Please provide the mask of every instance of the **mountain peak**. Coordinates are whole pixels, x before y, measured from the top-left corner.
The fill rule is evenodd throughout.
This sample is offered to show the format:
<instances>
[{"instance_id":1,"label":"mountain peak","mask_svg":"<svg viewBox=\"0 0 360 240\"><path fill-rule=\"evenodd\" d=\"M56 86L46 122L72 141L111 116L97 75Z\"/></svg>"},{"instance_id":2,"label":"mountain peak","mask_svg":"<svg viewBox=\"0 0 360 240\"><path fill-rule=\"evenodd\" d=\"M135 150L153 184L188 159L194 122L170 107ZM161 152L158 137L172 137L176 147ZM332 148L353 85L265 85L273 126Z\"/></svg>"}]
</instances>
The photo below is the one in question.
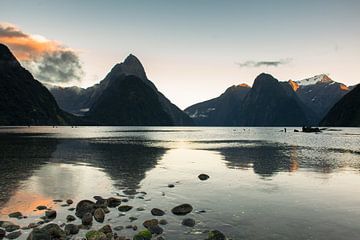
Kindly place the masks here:
<instances>
[{"instance_id":1,"label":"mountain peak","mask_svg":"<svg viewBox=\"0 0 360 240\"><path fill-rule=\"evenodd\" d=\"M322 83L330 83L334 82L328 75L324 74L320 74L313 77L304 79L299 81L296 81L296 83L302 86L313 85L313 84Z\"/></svg>"},{"instance_id":2,"label":"mountain peak","mask_svg":"<svg viewBox=\"0 0 360 240\"><path fill-rule=\"evenodd\" d=\"M0 63L4 64L5 63L9 64L19 65L19 63L8 47L5 45L0 43Z\"/></svg>"},{"instance_id":3,"label":"mountain peak","mask_svg":"<svg viewBox=\"0 0 360 240\"><path fill-rule=\"evenodd\" d=\"M265 85L276 83L279 81L275 79L272 75L266 73L262 73L256 77L253 84L253 88L255 88L261 85L267 84Z\"/></svg>"},{"instance_id":4,"label":"mountain peak","mask_svg":"<svg viewBox=\"0 0 360 240\"><path fill-rule=\"evenodd\" d=\"M112 76L127 75L132 75L137 77L143 80L147 80L147 77L143 66L138 58L132 54L129 54L123 62L115 65L111 71Z\"/></svg>"},{"instance_id":5,"label":"mountain peak","mask_svg":"<svg viewBox=\"0 0 360 240\"><path fill-rule=\"evenodd\" d=\"M242 83L237 86L239 87L246 88L250 88L250 86L249 85L245 83Z\"/></svg>"}]
</instances>

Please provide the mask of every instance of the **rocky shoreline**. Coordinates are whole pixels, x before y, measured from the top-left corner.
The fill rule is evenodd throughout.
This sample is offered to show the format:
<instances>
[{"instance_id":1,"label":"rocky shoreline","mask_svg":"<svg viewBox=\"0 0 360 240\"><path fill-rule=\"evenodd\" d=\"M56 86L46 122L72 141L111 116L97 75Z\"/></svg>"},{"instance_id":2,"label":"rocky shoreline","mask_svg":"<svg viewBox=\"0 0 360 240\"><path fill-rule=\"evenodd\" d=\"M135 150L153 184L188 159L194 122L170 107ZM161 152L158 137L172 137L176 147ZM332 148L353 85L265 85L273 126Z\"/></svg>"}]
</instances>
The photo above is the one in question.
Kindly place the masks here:
<instances>
[{"instance_id":1,"label":"rocky shoreline","mask_svg":"<svg viewBox=\"0 0 360 240\"><path fill-rule=\"evenodd\" d=\"M59 221L57 211L44 205L38 205L34 211L43 211L43 216L40 217L41 221L32 222L26 226L21 226L10 221L0 221L0 239L16 239L20 237L25 230L31 230L27 237L27 240L50 240L57 239L61 240L70 239L103 240L126 240L130 239L137 240L149 240L151 239L164 240L163 234L166 230L167 221L166 214L172 214L176 216L185 216L193 211L193 206L187 203L173 207L169 213L159 208L152 208L150 212L153 218L145 220L141 226L131 224L124 226L114 226L114 224L104 224L105 220L111 220L106 216L115 212L122 216L127 212L133 209L142 213L146 213L145 208L141 207L134 208L129 202L129 195L134 196L139 199L143 199L147 192L129 192L128 196L122 195L115 197L104 198L100 196L94 196L92 200L81 200L75 205L73 200L69 199L66 200L58 199L53 200L54 204L58 204L62 207L70 207L66 209L75 214L68 214L61 224L55 223L55 219ZM206 231L207 235L207 240L223 240L227 239L224 234L217 230L209 230ZM180 224L188 228L193 228L196 224L196 220L192 218L186 217L181 220ZM8 215L9 218L13 218L19 220L28 218L20 212L13 212ZM121 233L124 229L132 229L134 232L130 238ZM201 174L197 177L202 181L209 179L209 175ZM138 217L129 217L130 222L136 221ZM78 236L80 231L85 232L85 237ZM77 219L82 224L73 224ZM174 187L173 183L168 185L170 188ZM94 223L101 226L95 228Z\"/></svg>"}]
</instances>

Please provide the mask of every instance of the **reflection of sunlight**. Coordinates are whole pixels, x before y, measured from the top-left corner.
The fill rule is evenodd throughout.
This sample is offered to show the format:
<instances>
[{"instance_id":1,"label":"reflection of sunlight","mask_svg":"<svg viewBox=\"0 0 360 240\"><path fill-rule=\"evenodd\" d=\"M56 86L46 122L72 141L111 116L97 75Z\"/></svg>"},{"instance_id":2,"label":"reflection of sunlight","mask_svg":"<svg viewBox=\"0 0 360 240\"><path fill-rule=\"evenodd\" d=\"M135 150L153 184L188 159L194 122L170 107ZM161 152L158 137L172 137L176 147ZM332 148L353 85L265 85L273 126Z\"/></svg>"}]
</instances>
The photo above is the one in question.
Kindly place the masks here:
<instances>
[{"instance_id":1,"label":"reflection of sunlight","mask_svg":"<svg viewBox=\"0 0 360 240\"><path fill-rule=\"evenodd\" d=\"M54 203L52 202L53 198L47 197L43 195L37 194L32 191L19 191L14 194L5 205L1 208L0 212L0 216L3 215L8 215L9 213L19 211L24 214L28 215L32 213L36 214L37 213L32 211L37 208L36 207L40 205L44 205L49 207ZM38 212L39 215L42 212Z\"/></svg>"},{"instance_id":2,"label":"reflection of sunlight","mask_svg":"<svg viewBox=\"0 0 360 240\"><path fill-rule=\"evenodd\" d=\"M295 172L299 169L298 156L297 151L297 147L295 146L291 146L290 154L290 158L289 171L291 172Z\"/></svg>"}]
</instances>

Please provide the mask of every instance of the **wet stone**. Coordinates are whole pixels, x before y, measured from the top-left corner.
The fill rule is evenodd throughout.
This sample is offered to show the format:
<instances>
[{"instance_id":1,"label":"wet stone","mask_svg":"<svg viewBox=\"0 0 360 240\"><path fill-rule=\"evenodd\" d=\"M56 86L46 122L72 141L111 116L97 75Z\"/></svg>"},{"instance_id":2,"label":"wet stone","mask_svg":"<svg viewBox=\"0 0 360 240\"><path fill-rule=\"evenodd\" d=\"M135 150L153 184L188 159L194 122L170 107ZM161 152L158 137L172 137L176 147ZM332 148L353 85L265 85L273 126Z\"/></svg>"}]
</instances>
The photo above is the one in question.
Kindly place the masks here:
<instances>
[{"instance_id":1,"label":"wet stone","mask_svg":"<svg viewBox=\"0 0 360 240\"><path fill-rule=\"evenodd\" d=\"M76 219L74 216L70 215L69 214L66 218L67 221L70 222L77 220Z\"/></svg>"},{"instance_id":2,"label":"wet stone","mask_svg":"<svg viewBox=\"0 0 360 240\"><path fill-rule=\"evenodd\" d=\"M121 212L126 212L132 209L134 207L127 205L122 205L124 206L121 206L117 209Z\"/></svg>"},{"instance_id":3,"label":"wet stone","mask_svg":"<svg viewBox=\"0 0 360 240\"><path fill-rule=\"evenodd\" d=\"M190 218L185 218L187 219L183 219L182 224L183 225L189 227L194 227L195 225L195 220Z\"/></svg>"},{"instance_id":4,"label":"wet stone","mask_svg":"<svg viewBox=\"0 0 360 240\"><path fill-rule=\"evenodd\" d=\"M166 213L162 210L157 208L153 208L151 211L151 214L155 216L162 216Z\"/></svg>"},{"instance_id":5,"label":"wet stone","mask_svg":"<svg viewBox=\"0 0 360 240\"><path fill-rule=\"evenodd\" d=\"M22 213L20 212L15 212L11 213L8 215L10 219L11 218L18 218L19 219L23 217Z\"/></svg>"},{"instance_id":6,"label":"wet stone","mask_svg":"<svg viewBox=\"0 0 360 240\"><path fill-rule=\"evenodd\" d=\"M65 225L65 228L64 228L66 235L74 235L78 233L79 233L79 227L77 225L73 224L69 224Z\"/></svg>"},{"instance_id":7,"label":"wet stone","mask_svg":"<svg viewBox=\"0 0 360 240\"><path fill-rule=\"evenodd\" d=\"M21 231L14 231L16 232L12 232L6 235L6 238L9 239L15 239L21 236L22 232L21 234Z\"/></svg>"},{"instance_id":8,"label":"wet stone","mask_svg":"<svg viewBox=\"0 0 360 240\"><path fill-rule=\"evenodd\" d=\"M189 213L193 210L193 207L189 204L182 204L180 205L179 205L175 207L171 210L173 214L178 215L185 215Z\"/></svg>"},{"instance_id":9,"label":"wet stone","mask_svg":"<svg viewBox=\"0 0 360 240\"><path fill-rule=\"evenodd\" d=\"M202 181L204 181L210 178L209 175L205 174L201 174L197 177Z\"/></svg>"}]
</instances>

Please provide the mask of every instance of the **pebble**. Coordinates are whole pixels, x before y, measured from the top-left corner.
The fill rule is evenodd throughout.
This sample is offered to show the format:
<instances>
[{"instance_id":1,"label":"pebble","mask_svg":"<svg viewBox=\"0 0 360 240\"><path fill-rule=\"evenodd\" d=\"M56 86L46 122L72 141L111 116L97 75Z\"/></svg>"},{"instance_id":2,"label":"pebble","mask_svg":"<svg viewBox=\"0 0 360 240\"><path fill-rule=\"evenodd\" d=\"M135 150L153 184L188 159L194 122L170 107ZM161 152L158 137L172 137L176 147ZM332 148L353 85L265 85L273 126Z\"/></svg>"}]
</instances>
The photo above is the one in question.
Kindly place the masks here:
<instances>
[{"instance_id":1,"label":"pebble","mask_svg":"<svg viewBox=\"0 0 360 240\"><path fill-rule=\"evenodd\" d=\"M16 232L12 232L6 235L6 238L9 239L15 239L22 235L21 231L14 231Z\"/></svg>"},{"instance_id":2,"label":"pebble","mask_svg":"<svg viewBox=\"0 0 360 240\"><path fill-rule=\"evenodd\" d=\"M101 208L97 208L94 212L94 218L96 221L100 223L104 222L105 214L104 210Z\"/></svg>"},{"instance_id":3,"label":"pebble","mask_svg":"<svg viewBox=\"0 0 360 240\"><path fill-rule=\"evenodd\" d=\"M77 220L76 219L74 216L70 215L69 214L66 218L67 221L70 222Z\"/></svg>"},{"instance_id":4,"label":"pebble","mask_svg":"<svg viewBox=\"0 0 360 240\"><path fill-rule=\"evenodd\" d=\"M46 210L47 208L47 206L41 205L39 206L37 206L36 209L39 210Z\"/></svg>"},{"instance_id":5,"label":"pebble","mask_svg":"<svg viewBox=\"0 0 360 240\"><path fill-rule=\"evenodd\" d=\"M121 206L117 209L121 212L126 212L132 209L133 207L132 206L124 205L122 206Z\"/></svg>"},{"instance_id":6,"label":"pebble","mask_svg":"<svg viewBox=\"0 0 360 240\"><path fill-rule=\"evenodd\" d=\"M155 216L162 216L166 213L162 210L157 208L153 208L151 211L151 214Z\"/></svg>"},{"instance_id":7,"label":"pebble","mask_svg":"<svg viewBox=\"0 0 360 240\"><path fill-rule=\"evenodd\" d=\"M45 215L48 219L52 219L56 218L57 214L58 213L54 210L47 210L49 211L45 211Z\"/></svg>"},{"instance_id":8,"label":"pebble","mask_svg":"<svg viewBox=\"0 0 360 240\"><path fill-rule=\"evenodd\" d=\"M210 178L209 175L205 174L201 174L197 177L202 181L204 181Z\"/></svg>"},{"instance_id":9,"label":"pebble","mask_svg":"<svg viewBox=\"0 0 360 240\"><path fill-rule=\"evenodd\" d=\"M193 207L189 204L181 204L183 205L179 205L175 207L171 210L173 214L178 215L185 215L189 213L193 210Z\"/></svg>"},{"instance_id":10,"label":"pebble","mask_svg":"<svg viewBox=\"0 0 360 240\"><path fill-rule=\"evenodd\" d=\"M79 233L79 227L77 225L73 224L69 224L65 225L65 228L64 228L66 235L74 235L78 233Z\"/></svg>"},{"instance_id":11,"label":"pebble","mask_svg":"<svg viewBox=\"0 0 360 240\"><path fill-rule=\"evenodd\" d=\"M82 224L86 226L89 225L91 225L93 220L93 217L91 213L88 212L84 214L82 218Z\"/></svg>"},{"instance_id":12,"label":"pebble","mask_svg":"<svg viewBox=\"0 0 360 240\"><path fill-rule=\"evenodd\" d=\"M19 219L23 217L22 213L20 212L15 212L11 213L8 215L10 219L11 218L18 218Z\"/></svg>"},{"instance_id":13,"label":"pebble","mask_svg":"<svg viewBox=\"0 0 360 240\"><path fill-rule=\"evenodd\" d=\"M182 224L183 225L189 227L194 227L195 225L195 220L190 218L185 218L187 219L183 219Z\"/></svg>"}]
</instances>

